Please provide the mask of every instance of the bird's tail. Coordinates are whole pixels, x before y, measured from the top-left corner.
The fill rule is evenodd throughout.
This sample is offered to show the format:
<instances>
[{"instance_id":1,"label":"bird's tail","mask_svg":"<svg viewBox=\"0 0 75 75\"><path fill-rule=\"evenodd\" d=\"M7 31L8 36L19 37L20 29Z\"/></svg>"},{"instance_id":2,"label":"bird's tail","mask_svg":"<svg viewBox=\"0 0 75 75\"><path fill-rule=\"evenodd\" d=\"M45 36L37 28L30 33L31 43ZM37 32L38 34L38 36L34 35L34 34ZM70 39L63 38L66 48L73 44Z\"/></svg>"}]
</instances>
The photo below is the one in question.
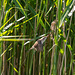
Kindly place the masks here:
<instances>
[{"instance_id":1,"label":"bird's tail","mask_svg":"<svg viewBox=\"0 0 75 75\"><path fill-rule=\"evenodd\" d=\"M28 53L33 49L33 45L27 52Z\"/></svg>"}]
</instances>

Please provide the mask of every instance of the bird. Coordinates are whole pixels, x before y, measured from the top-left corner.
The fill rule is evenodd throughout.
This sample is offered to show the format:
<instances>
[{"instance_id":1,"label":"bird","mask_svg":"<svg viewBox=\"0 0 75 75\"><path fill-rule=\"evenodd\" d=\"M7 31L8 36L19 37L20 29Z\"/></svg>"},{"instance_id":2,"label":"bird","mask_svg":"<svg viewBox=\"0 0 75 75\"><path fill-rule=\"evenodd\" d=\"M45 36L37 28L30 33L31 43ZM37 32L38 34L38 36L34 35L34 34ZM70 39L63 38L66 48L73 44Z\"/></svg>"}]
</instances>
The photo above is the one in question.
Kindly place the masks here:
<instances>
[{"instance_id":1,"label":"bird","mask_svg":"<svg viewBox=\"0 0 75 75\"><path fill-rule=\"evenodd\" d=\"M56 24L58 23L58 19L54 20L51 24L51 27L49 28L53 31L56 30Z\"/></svg>"},{"instance_id":2,"label":"bird","mask_svg":"<svg viewBox=\"0 0 75 75\"><path fill-rule=\"evenodd\" d=\"M28 52L33 49L39 52L42 52L43 50L43 44L49 35L45 36L37 40L34 44L28 51Z\"/></svg>"},{"instance_id":3,"label":"bird","mask_svg":"<svg viewBox=\"0 0 75 75\"><path fill-rule=\"evenodd\" d=\"M41 38L36 41L33 45L28 51L28 52L33 49L39 52L42 52L43 50L43 44L49 35L53 35L51 33L49 34L48 35ZM58 21L57 19L55 20L51 23L51 28L50 28L53 32L56 28L56 25Z\"/></svg>"},{"instance_id":4,"label":"bird","mask_svg":"<svg viewBox=\"0 0 75 75\"><path fill-rule=\"evenodd\" d=\"M33 49L38 52L43 52L43 44L47 38L50 34L46 35L48 36L44 36L36 41L33 45L27 52L26 55L27 53L26 58L27 57L29 52ZM25 63L26 57L25 59L22 64L23 66L24 61ZM35 53L35 52L34 51L34 53Z\"/></svg>"},{"instance_id":5,"label":"bird","mask_svg":"<svg viewBox=\"0 0 75 75\"><path fill-rule=\"evenodd\" d=\"M52 21L50 29L51 30L50 34L52 41L54 38L53 39L54 34L55 30L56 32L56 24L58 23L58 19L57 19L53 21Z\"/></svg>"}]
</instances>

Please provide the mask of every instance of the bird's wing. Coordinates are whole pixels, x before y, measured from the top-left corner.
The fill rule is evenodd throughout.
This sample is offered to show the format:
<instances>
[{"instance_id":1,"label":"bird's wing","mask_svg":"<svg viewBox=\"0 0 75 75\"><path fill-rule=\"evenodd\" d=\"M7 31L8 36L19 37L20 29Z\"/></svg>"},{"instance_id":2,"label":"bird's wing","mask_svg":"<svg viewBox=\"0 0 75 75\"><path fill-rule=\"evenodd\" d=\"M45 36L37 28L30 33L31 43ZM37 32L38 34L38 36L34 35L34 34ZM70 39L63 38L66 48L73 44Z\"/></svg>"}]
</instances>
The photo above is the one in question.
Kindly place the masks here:
<instances>
[{"instance_id":1,"label":"bird's wing","mask_svg":"<svg viewBox=\"0 0 75 75\"><path fill-rule=\"evenodd\" d=\"M38 48L37 51L43 51L43 44L38 44Z\"/></svg>"}]
</instances>

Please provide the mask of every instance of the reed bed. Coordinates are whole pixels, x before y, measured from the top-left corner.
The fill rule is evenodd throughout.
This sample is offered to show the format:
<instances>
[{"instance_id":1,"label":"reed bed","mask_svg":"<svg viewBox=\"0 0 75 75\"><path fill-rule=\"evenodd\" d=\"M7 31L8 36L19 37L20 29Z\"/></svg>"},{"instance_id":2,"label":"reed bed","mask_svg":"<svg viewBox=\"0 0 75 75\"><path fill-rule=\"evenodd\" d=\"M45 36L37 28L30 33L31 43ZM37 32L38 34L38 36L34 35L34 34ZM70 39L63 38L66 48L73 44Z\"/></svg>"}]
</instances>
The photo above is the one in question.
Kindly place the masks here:
<instances>
[{"instance_id":1,"label":"reed bed","mask_svg":"<svg viewBox=\"0 0 75 75\"><path fill-rule=\"evenodd\" d=\"M75 12L75 1L73 0L0 0L0 75L75 75ZM45 37L44 43L39 45L37 43L37 48L34 44L37 40L43 39L41 38ZM34 47L31 51L30 48L34 46ZM40 40L42 41L44 40ZM41 51L42 50L44 51Z\"/></svg>"}]
</instances>

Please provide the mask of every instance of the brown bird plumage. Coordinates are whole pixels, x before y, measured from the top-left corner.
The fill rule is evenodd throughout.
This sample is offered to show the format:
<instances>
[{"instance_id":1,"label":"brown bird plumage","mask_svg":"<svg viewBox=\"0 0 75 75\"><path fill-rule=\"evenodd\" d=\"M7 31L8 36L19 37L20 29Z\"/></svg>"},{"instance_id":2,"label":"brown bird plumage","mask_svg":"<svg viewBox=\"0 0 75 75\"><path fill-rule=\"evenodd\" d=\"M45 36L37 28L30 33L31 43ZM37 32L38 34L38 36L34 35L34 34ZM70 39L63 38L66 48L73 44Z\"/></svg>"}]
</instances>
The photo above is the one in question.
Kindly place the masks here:
<instances>
[{"instance_id":1,"label":"brown bird plumage","mask_svg":"<svg viewBox=\"0 0 75 75\"><path fill-rule=\"evenodd\" d=\"M53 32L56 28L56 24L58 23L58 20L54 20L51 24L51 28L50 28Z\"/></svg>"},{"instance_id":2,"label":"brown bird plumage","mask_svg":"<svg viewBox=\"0 0 75 75\"><path fill-rule=\"evenodd\" d=\"M49 35L43 37L42 38L37 40L34 44L29 50L30 51L32 49L34 49L39 52L42 51L43 51L43 44L45 40L46 40Z\"/></svg>"},{"instance_id":3,"label":"brown bird plumage","mask_svg":"<svg viewBox=\"0 0 75 75\"><path fill-rule=\"evenodd\" d=\"M51 24L50 30L51 29L50 35L52 40L53 40L53 36L55 31L56 31L56 26L58 22L57 18L56 20L54 20Z\"/></svg>"},{"instance_id":4,"label":"brown bird plumage","mask_svg":"<svg viewBox=\"0 0 75 75\"><path fill-rule=\"evenodd\" d=\"M34 44L27 52L28 53L29 51L33 49L39 52L42 52L43 50L43 44L49 35L48 35L46 36L45 36L37 40ZM24 63L26 59L25 59L23 63L22 64ZM27 56L26 55L26 57L27 57ZM28 54L27 54L27 55L28 55Z\"/></svg>"}]
</instances>

